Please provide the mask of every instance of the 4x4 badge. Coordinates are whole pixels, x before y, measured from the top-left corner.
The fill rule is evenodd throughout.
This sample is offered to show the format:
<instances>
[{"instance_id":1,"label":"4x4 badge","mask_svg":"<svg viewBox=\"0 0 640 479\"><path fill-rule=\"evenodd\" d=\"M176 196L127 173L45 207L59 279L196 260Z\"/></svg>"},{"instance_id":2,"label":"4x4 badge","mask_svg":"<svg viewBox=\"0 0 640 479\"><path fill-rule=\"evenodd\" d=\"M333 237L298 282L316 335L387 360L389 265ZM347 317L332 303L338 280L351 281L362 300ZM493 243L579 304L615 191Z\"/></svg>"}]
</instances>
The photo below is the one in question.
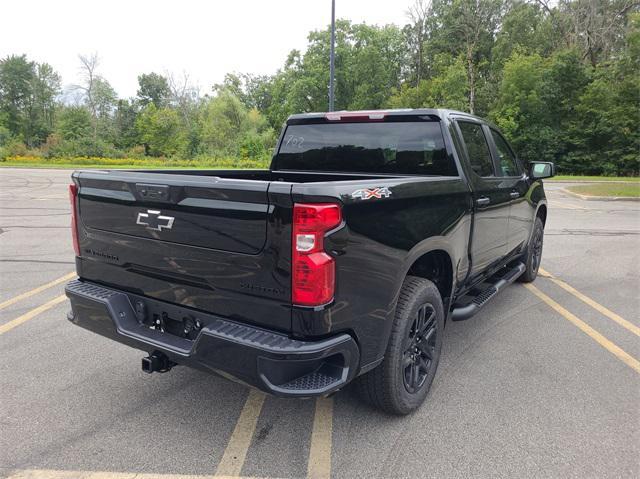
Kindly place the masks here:
<instances>
[{"instance_id":1,"label":"4x4 badge","mask_svg":"<svg viewBox=\"0 0 640 479\"><path fill-rule=\"evenodd\" d=\"M359 189L351 193L351 197L354 199L358 199L365 200L372 198L388 198L392 194L390 190L386 187L379 187L375 188Z\"/></svg>"},{"instance_id":2,"label":"4x4 badge","mask_svg":"<svg viewBox=\"0 0 640 479\"><path fill-rule=\"evenodd\" d=\"M144 226L148 229L156 231L160 231L163 229L171 229L173 225L175 219L174 217L161 215L161 212L157 210L147 210L147 213L140 212L138 214L136 223Z\"/></svg>"}]
</instances>

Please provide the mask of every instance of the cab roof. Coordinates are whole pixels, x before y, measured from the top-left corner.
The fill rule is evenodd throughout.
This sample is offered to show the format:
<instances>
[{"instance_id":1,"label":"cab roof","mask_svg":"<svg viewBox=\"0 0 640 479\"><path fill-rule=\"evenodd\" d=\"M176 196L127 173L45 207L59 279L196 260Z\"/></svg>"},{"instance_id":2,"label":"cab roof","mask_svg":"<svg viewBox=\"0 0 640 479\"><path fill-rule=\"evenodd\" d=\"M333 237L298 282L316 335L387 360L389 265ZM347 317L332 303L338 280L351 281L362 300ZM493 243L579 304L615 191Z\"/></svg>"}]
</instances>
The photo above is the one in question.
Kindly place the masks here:
<instances>
[{"instance_id":1,"label":"cab roof","mask_svg":"<svg viewBox=\"0 0 640 479\"><path fill-rule=\"evenodd\" d=\"M435 119L442 119L447 117L452 114L476 119L482 121L486 120L462 111L446 109L436 109L420 108L418 109L390 109L368 110L345 110L329 112L318 112L294 114L288 117L287 123L302 123L306 120L318 120L337 121L353 119L362 119L366 120L367 116L371 121L382 120L387 116L391 116L395 117L402 116L429 116Z\"/></svg>"}]
</instances>

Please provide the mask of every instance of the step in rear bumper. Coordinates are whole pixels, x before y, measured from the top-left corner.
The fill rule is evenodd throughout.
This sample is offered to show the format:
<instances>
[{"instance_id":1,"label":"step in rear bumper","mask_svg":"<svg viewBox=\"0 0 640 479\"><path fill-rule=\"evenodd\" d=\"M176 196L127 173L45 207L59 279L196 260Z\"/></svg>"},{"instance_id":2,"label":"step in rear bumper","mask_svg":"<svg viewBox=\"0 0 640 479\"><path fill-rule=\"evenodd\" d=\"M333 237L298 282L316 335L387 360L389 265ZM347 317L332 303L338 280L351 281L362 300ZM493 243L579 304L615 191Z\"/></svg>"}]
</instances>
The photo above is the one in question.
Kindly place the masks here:
<instances>
[{"instance_id":1,"label":"step in rear bumper","mask_svg":"<svg viewBox=\"0 0 640 479\"><path fill-rule=\"evenodd\" d=\"M303 341L290 338L283 334L231 321L212 315L196 312L190 309L104 287L90 282L76 280L67 284L65 291L71 302L72 309L67 318L75 324L98 334L149 353L158 351L167 355L175 363L203 369L258 388L274 395L289 397L309 397L329 394L341 388L355 376L359 363L359 350L353 338L347 334L342 334L318 341ZM195 339L191 340L149 328L138 321L132 304L142 300L150 309L165 310L174 317L193 316L201 320L204 325Z\"/></svg>"}]
</instances>

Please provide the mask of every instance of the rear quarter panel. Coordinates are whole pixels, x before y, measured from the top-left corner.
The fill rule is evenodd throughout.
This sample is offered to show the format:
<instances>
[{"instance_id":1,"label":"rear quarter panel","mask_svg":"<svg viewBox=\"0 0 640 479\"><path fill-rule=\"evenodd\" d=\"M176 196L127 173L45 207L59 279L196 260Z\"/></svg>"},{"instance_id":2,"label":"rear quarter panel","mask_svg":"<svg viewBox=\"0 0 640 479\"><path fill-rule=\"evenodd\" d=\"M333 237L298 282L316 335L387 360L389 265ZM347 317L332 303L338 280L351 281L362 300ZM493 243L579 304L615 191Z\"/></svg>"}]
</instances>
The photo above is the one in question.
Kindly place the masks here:
<instances>
[{"instance_id":1,"label":"rear quarter panel","mask_svg":"<svg viewBox=\"0 0 640 479\"><path fill-rule=\"evenodd\" d=\"M327 236L325 249L336 259L336 291L334 303L322 308L293 308L292 332L304 336L317 336L344 331L351 332L360 343L363 366L382 357L392 322L397 298L404 278L414 261L429 251L443 250L451 257L454 280L464 280L468 267L467 249L471 222L470 191L461 177L399 177L395 178L325 183L294 184L292 190L293 202L341 201L343 207L343 224ZM357 190L385 187L391 194L387 197L374 197L365 200L353 196Z\"/></svg>"}]
</instances>

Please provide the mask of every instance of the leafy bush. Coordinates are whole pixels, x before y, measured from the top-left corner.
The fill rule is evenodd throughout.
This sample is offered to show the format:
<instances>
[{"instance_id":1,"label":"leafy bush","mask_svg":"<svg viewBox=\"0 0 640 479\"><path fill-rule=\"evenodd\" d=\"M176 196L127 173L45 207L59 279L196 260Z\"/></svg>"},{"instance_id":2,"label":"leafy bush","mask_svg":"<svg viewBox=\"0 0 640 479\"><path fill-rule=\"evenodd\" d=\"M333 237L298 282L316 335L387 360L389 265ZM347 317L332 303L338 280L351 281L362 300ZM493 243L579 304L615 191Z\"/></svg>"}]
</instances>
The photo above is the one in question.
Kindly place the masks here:
<instances>
[{"instance_id":1,"label":"leafy bush","mask_svg":"<svg viewBox=\"0 0 640 479\"><path fill-rule=\"evenodd\" d=\"M30 155L32 156L9 156L0 160L0 165L7 166L59 167L118 168L200 168L233 169L268 168L270 160L266 158L256 159L222 158L199 157L187 160L159 158L119 158L97 157L64 157L46 158Z\"/></svg>"}]
</instances>

